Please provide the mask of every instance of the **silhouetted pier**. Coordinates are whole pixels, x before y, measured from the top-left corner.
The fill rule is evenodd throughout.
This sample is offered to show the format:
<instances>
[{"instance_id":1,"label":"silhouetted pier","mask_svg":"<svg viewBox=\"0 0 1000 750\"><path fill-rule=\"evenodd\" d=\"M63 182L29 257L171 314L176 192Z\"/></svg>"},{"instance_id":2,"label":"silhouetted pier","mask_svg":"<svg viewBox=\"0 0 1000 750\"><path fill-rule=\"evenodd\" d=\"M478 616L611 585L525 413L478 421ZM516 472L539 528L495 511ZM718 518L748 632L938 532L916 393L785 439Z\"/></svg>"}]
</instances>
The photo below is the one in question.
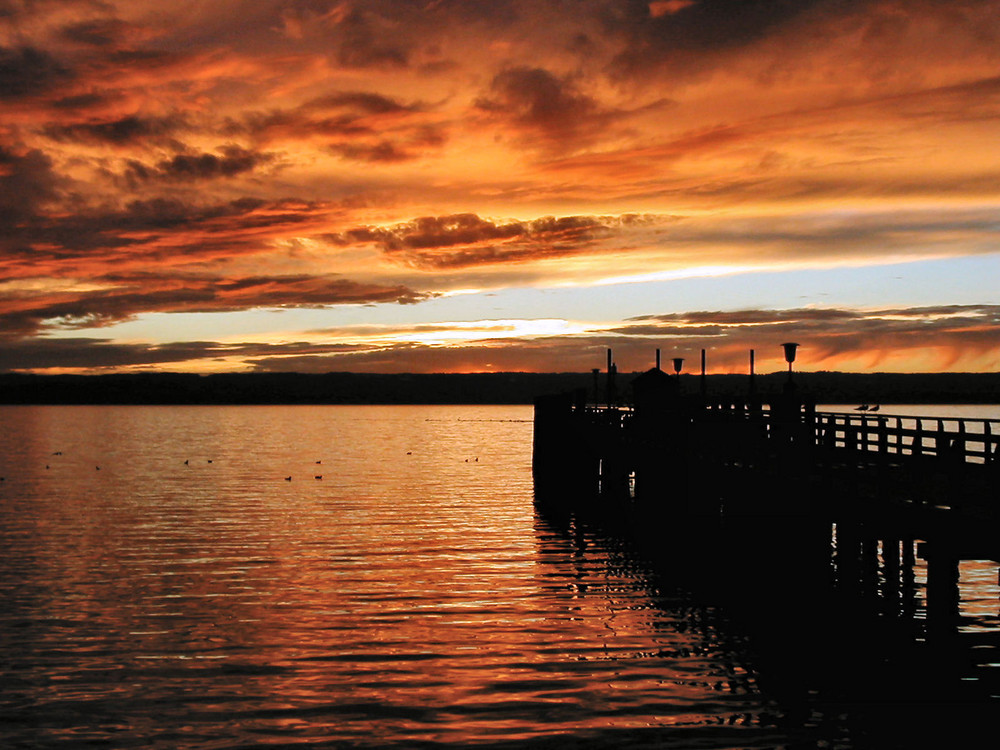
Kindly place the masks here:
<instances>
[{"instance_id":1,"label":"silhouetted pier","mask_svg":"<svg viewBox=\"0 0 1000 750\"><path fill-rule=\"evenodd\" d=\"M583 393L552 395L536 399L533 454L536 501L542 512L585 517L639 539L650 556L744 617L771 656L809 652L809 667L785 662L786 672L809 669L800 679L838 685L838 675L863 652L880 668L870 689L881 696L919 689L928 696L933 680L961 692L975 684L978 697L1000 694L1000 629L965 634L960 591L963 564L991 565L994 584L1000 571L1000 510L996 490L1000 472L1000 420L897 416L871 411L817 412L812 399L796 390L791 371L795 345L790 345L788 382L783 392L763 398L753 391L753 376L743 398L720 400L705 392L682 393L677 362L674 377L655 367L632 380L632 404L618 406L614 368L609 366L604 404L597 405ZM823 642L826 656L817 665L816 642ZM1000 623L1000 601L993 601L993 614Z\"/></svg>"}]
</instances>

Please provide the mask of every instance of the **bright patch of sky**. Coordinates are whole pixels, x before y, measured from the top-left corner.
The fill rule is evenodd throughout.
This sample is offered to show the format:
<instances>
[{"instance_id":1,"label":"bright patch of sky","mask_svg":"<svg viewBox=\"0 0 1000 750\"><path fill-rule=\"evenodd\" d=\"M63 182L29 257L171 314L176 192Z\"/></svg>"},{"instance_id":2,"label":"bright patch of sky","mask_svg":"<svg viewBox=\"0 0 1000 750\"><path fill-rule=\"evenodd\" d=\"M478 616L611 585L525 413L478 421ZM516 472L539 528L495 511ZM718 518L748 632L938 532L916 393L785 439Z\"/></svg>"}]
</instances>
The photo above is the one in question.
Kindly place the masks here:
<instances>
[{"instance_id":1,"label":"bright patch of sky","mask_svg":"<svg viewBox=\"0 0 1000 750\"><path fill-rule=\"evenodd\" d=\"M277 332L293 333L336 326L371 325L387 326L448 321L549 318L601 322L645 315L698 310L784 309L804 307L852 307L865 308L954 304L990 304L996 301L996 281L1000 276L1000 254L964 258L859 267L758 273L588 287L522 288L446 296L415 304L343 305L320 308L292 308L281 310L259 310L211 314L211 334L214 339L247 340ZM205 313L147 314L130 321L91 332L98 337L165 343L176 340L178 331L184 331L186 340L198 340L198 328L207 324ZM77 337L82 333L78 330L53 333L54 337Z\"/></svg>"}]
</instances>

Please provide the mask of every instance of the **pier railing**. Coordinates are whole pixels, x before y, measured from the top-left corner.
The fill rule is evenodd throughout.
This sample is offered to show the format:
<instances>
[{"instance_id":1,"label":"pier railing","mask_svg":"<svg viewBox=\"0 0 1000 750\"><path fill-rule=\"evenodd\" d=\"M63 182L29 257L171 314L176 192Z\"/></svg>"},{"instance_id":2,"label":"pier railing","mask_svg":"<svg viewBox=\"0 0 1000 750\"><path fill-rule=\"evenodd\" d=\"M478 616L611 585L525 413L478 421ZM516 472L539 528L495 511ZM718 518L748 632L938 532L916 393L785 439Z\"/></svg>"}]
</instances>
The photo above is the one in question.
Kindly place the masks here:
<instances>
[{"instance_id":1,"label":"pier railing","mask_svg":"<svg viewBox=\"0 0 1000 750\"><path fill-rule=\"evenodd\" d=\"M835 449L843 449L885 458L912 457L933 457L958 463L994 464L1000 461L1000 420L917 416L876 415L828 412L818 412L811 418L815 445Z\"/></svg>"},{"instance_id":2,"label":"pier railing","mask_svg":"<svg viewBox=\"0 0 1000 750\"><path fill-rule=\"evenodd\" d=\"M939 459L957 464L1000 464L1000 420L977 418L864 414L819 411L803 408L794 416L794 423L803 428L807 442L818 448L855 453L859 460L901 460L905 457ZM788 425L788 414L780 415L778 411L763 403L752 407L743 404L723 405L710 404L692 414L693 420L722 425L726 423L754 421L760 422L766 438L785 439L788 434L787 430L776 429L779 424ZM588 407L587 411L593 420L609 428L628 428L635 415L629 408Z\"/></svg>"}]
</instances>

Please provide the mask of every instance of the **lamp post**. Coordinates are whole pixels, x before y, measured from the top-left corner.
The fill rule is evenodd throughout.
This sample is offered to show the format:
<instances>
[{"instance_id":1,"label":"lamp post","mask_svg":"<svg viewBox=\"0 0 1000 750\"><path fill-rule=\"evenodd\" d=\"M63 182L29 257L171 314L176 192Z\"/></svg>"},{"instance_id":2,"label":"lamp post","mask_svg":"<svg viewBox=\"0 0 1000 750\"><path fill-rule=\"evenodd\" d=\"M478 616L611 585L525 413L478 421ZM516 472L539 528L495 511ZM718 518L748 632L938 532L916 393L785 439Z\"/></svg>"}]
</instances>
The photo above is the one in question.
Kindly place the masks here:
<instances>
[{"instance_id":1,"label":"lamp post","mask_svg":"<svg viewBox=\"0 0 1000 750\"><path fill-rule=\"evenodd\" d=\"M796 350L799 344L790 342L782 344L784 351L785 359L788 364L788 382L791 383L792 379L792 365L795 359L796 354Z\"/></svg>"}]
</instances>

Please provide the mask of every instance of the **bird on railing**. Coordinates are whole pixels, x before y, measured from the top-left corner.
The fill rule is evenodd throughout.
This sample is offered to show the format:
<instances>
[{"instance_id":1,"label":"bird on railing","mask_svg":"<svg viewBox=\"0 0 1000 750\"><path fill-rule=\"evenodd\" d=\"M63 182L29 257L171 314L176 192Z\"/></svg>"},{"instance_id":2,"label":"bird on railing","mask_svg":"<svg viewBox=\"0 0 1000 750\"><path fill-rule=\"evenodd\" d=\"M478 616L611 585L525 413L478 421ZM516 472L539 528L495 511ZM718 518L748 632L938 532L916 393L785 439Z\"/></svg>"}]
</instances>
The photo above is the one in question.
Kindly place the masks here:
<instances>
[{"instance_id":1,"label":"bird on railing","mask_svg":"<svg viewBox=\"0 0 1000 750\"><path fill-rule=\"evenodd\" d=\"M868 409L868 411L873 412L877 411L881 408L880 407L877 403L876 405L872 406Z\"/></svg>"},{"instance_id":2,"label":"bird on railing","mask_svg":"<svg viewBox=\"0 0 1000 750\"><path fill-rule=\"evenodd\" d=\"M869 408L868 404L863 404L855 408L856 411L867 411Z\"/></svg>"}]
</instances>

